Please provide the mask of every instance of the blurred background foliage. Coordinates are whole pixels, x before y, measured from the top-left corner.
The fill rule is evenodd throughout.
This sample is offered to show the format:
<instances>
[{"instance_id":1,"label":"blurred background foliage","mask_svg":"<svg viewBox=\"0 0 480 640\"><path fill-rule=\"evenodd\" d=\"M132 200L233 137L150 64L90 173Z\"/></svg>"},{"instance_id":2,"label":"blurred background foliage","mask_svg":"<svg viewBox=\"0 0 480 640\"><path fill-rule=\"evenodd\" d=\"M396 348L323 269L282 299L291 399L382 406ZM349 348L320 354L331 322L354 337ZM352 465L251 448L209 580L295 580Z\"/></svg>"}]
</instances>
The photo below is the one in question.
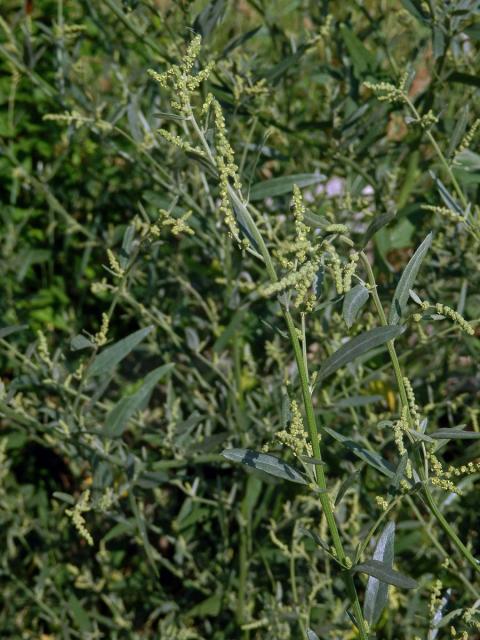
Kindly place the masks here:
<instances>
[{"instance_id":1,"label":"blurred background foliage","mask_svg":"<svg viewBox=\"0 0 480 640\"><path fill-rule=\"evenodd\" d=\"M302 526L326 531L317 502L293 485L279 484L228 465L218 454L227 445L260 449L285 422L284 395L296 391L295 371L274 301L257 297L256 286L264 277L257 261L241 255L215 216L216 191L205 188L205 172L181 150L167 145L155 131L161 126L178 133L182 123L171 119L169 97L146 75L149 67L162 71L180 58L193 33L203 35L202 62L217 62L206 88L221 102L246 191L273 233L288 215L293 180L273 180L306 173L304 195L310 210L332 222L346 224L357 242L374 218L389 216L368 245L382 299L389 301L404 265L428 232L434 230L434 245L415 288L423 297L452 306L474 322L480 315L478 234L421 206L444 204L430 171L452 188L423 129L406 123L404 107L379 101L363 82L398 82L406 70L413 75L409 95L421 115L433 110L435 139L449 161L478 221L480 162L477 137L459 154L460 142L479 116L479 4L474 1L282 1L52 0L2 0L0 24L1 353L0 582L3 599L0 616L1 638L172 638L299 638L298 612L303 608L320 638L354 638L342 586L324 552L300 532ZM445 563L453 552L415 496L408 496L395 508L397 554L404 570L422 585L413 595L394 590L378 631L378 638L450 638L450 623L433 630L432 589L439 578L448 594L441 616L478 603L480 588L460 559ZM463 425L478 432L479 350L477 337L464 337L450 323L433 321L402 339L400 354L425 415L436 428ZM319 389L314 401L323 423L388 459L395 455L392 432L380 426L397 410L395 386L385 351L381 350ZM385 481L377 472L329 436L324 436L328 474L334 494L345 477L357 472L361 481L348 487L337 513L348 546L354 549L379 514L375 496L385 493ZM312 371L350 335L376 324L368 309L349 332L340 315L341 303L328 276L318 290L319 304L309 323L309 355ZM478 555L478 473L464 481L464 496L439 494L442 510ZM100 331L103 312L111 315L108 339L113 343L144 329L134 348L90 377L81 370L97 354L90 338ZM176 217L190 211L193 234L142 240L141 226L156 220L159 209L170 209ZM158 374L159 385L139 400L128 421L116 421L111 409L146 385L149 371L172 363ZM85 518L94 546L77 532L68 511L86 489L91 492ZM479 444L460 441L445 448L445 461L456 464L479 459ZM116 278L106 249L118 256L125 275ZM297 591L292 587L292 563L296 568ZM68 113L66 121L44 117Z\"/></svg>"}]
</instances>

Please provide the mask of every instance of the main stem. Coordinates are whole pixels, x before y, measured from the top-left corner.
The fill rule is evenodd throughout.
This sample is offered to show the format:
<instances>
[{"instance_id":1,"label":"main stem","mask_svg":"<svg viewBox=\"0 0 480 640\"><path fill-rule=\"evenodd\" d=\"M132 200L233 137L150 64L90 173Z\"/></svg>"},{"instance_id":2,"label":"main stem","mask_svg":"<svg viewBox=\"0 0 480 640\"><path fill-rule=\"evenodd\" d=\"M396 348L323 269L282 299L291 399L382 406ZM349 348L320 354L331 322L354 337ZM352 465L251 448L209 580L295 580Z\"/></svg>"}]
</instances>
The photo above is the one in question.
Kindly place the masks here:
<instances>
[{"instance_id":1,"label":"main stem","mask_svg":"<svg viewBox=\"0 0 480 640\"><path fill-rule=\"evenodd\" d=\"M283 306L282 311L288 330L300 379L300 383L306 417L307 428L314 456L321 460L320 440L308 380L308 376L301 346L293 319L287 307ZM317 484L322 491L320 495L320 502L324 511L334 547L339 561L342 565L346 566L346 555L341 540L333 512L329 496L326 492L327 485L323 465L316 465L316 472ZM276 282L278 278L269 253L262 236L249 211L233 188L229 186L229 193L237 207L241 205L243 216L249 231L263 258L267 271L272 282ZM362 640L368 640L368 633L362 610L351 573L345 570L344 578L348 594L352 602L352 607Z\"/></svg>"},{"instance_id":2,"label":"main stem","mask_svg":"<svg viewBox=\"0 0 480 640\"><path fill-rule=\"evenodd\" d=\"M282 311L288 330L299 374L308 431L314 457L321 459L320 440L308 380L306 365L295 325L287 306L282 306ZM235 209L241 209L242 217L259 253L263 259L269 277L273 284L279 280L265 241L242 198L240 194L229 184L228 193ZM334 516L329 496L326 492L327 485L323 465L316 465L316 472L317 484L322 491L320 495L320 501L326 517L327 523L338 560L345 567L347 558L342 543ZM353 612L358 626L361 640L368 640L369 636L353 578L349 571L344 571L343 574L347 591L352 603ZM215 158L205 137L195 118L192 110L190 108L190 121L205 150L210 161L216 166Z\"/></svg>"},{"instance_id":3,"label":"main stem","mask_svg":"<svg viewBox=\"0 0 480 640\"><path fill-rule=\"evenodd\" d=\"M286 322L299 374L307 424L307 428L312 446L314 458L322 459L321 454L320 442L310 390L302 350L291 314L285 307L282 313ZM327 487L323 465L316 465L316 473L317 483L322 492L319 497L326 519L338 560L345 566L346 556L334 516L329 496L325 491ZM361 638L367 640L368 635L361 607L351 572L345 571L344 576L347 591L352 602L352 607L359 629Z\"/></svg>"}]
</instances>

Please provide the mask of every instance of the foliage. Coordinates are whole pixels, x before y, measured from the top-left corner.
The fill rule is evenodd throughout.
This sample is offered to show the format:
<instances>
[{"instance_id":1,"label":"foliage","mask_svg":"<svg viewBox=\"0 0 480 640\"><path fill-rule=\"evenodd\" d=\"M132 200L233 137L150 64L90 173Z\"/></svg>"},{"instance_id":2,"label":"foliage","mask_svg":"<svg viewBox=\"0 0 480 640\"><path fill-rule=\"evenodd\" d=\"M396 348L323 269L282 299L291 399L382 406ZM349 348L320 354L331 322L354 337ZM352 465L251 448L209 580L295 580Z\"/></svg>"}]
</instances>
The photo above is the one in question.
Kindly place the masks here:
<instances>
[{"instance_id":1,"label":"foliage","mask_svg":"<svg viewBox=\"0 0 480 640\"><path fill-rule=\"evenodd\" d=\"M103 0L3 0L0 21L0 175L2 252L0 434L1 637L12 638L312 639L475 638L480 632L480 575L477 499L480 464L478 319L480 315L478 101L480 10L475 0L367 2Z\"/></svg>"}]
</instances>

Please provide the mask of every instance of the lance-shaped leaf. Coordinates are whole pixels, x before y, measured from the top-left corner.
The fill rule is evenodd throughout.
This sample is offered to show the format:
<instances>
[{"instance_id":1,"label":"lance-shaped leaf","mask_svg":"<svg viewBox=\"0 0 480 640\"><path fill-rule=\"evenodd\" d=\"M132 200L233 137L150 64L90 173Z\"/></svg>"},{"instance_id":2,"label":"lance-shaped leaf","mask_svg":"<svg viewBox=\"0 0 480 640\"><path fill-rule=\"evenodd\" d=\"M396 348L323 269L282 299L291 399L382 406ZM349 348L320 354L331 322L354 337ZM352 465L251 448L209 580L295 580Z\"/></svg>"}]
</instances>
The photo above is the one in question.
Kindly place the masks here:
<instances>
[{"instance_id":1,"label":"lance-shaped leaf","mask_svg":"<svg viewBox=\"0 0 480 640\"><path fill-rule=\"evenodd\" d=\"M367 301L369 297L369 290L362 284L358 284L348 291L344 298L342 313L343 317L348 328L352 326L361 308Z\"/></svg>"},{"instance_id":2,"label":"lance-shaped leaf","mask_svg":"<svg viewBox=\"0 0 480 640\"><path fill-rule=\"evenodd\" d=\"M398 323L405 310L409 295L414 283L423 260L432 242L432 233L429 233L425 239L417 249L405 268L395 290L389 317L389 322L393 325Z\"/></svg>"},{"instance_id":3,"label":"lance-shaped leaf","mask_svg":"<svg viewBox=\"0 0 480 640\"><path fill-rule=\"evenodd\" d=\"M28 328L28 325L11 325L4 327L0 328L0 339L2 339L16 332L21 331L22 331Z\"/></svg>"},{"instance_id":4,"label":"lance-shaped leaf","mask_svg":"<svg viewBox=\"0 0 480 640\"><path fill-rule=\"evenodd\" d=\"M356 565L352 571L365 573L370 576L372 576L383 582L400 588L409 589L414 589L418 587L418 583L410 577L404 575L399 572L392 569L387 563L376 560L370 560Z\"/></svg>"},{"instance_id":5,"label":"lance-shaped leaf","mask_svg":"<svg viewBox=\"0 0 480 640\"><path fill-rule=\"evenodd\" d=\"M72 351L76 351L88 348L94 348L95 344L82 334L78 334L72 338L70 344L70 348Z\"/></svg>"},{"instance_id":6,"label":"lance-shaped leaf","mask_svg":"<svg viewBox=\"0 0 480 640\"><path fill-rule=\"evenodd\" d=\"M429 434L430 438L437 439L480 439L480 433L472 431L466 431L458 429L452 428L443 428Z\"/></svg>"},{"instance_id":7,"label":"lance-shaped leaf","mask_svg":"<svg viewBox=\"0 0 480 640\"><path fill-rule=\"evenodd\" d=\"M327 427L323 427L323 430L335 439L342 443L345 447L369 465L376 469L388 477L393 478L395 473L395 468L390 463L377 453L366 449L354 441Z\"/></svg>"},{"instance_id":8,"label":"lance-shaped leaf","mask_svg":"<svg viewBox=\"0 0 480 640\"><path fill-rule=\"evenodd\" d=\"M307 482L300 472L280 459L272 455L257 452L252 450L246 449L233 448L224 450L221 455L227 459L244 465L282 479L287 480L301 484L307 484Z\"/></svg>"},{"instance_id":9,"label":"lance-shaped leaf","mask_svg":"<svg viewBox=\"0 0 480 640\"><path fill-rule=\"evenodd\" d=\"M367 584L364 601L364 616L371 626L375 625L378 621L382 612L388 601L388 585L377 578L370 575ZM395 522L389 522L384 529L376 544L373 559L387 564L391 569L393 568L394 550Z\"/></svg>"},{"instance_id":10,"label":"lance-shaped leaf","mask_svg":"<svg viewBox=\"0 0 480 640\"><path fill-rule=\"evenodd\" d=\"M294 174L296 175L284 176L275 178L254 184L251 189L249 196L250 201L256 201L264 199L268 197L274 197L291 193L294 185L296 185L301 188L319 183L325 180L325 176L321 174Z\"/></svg>"},{"instance_id":11,"label":"lance-shaped leaf","mask_svg":"<svg viewBox=\"0 0 480 640\"><path fill-rule=\"evenodd\" d=\"M369 351L399 336L404 331L404 327L396 326L382 326L363 333L350 340L341 347L326 360L320 370L317 379L321 380L332 374L341 367Z\"/></svg>"},{"instance_id":12,"label":"lance-shaped leaf","mask_svg":"<svg viewBox=\"0 0 480 640\"><path fill-rule=\"evenodd\" d=\"M153 330L153 325L139 330L103 350L94 360L89 370L89 375L96 376L106 374L118 364L122 360Z\"/></svg>"},{"instance_id":13,"label":"lance-shaped leaf","mask_svg":"<svg viewBox=\"0 0 480 640\"><path fill-rule=\"evenodd\" d=\"M128 422L133 415L147 404L151 394L160 379L172 371L174 364L168 364L157 368L148 374L145 378L140 388L133 394L122 398L107 416L104 431L107 436L113 438L120 437L125 429Z\"/></svg>"}]
</instances>

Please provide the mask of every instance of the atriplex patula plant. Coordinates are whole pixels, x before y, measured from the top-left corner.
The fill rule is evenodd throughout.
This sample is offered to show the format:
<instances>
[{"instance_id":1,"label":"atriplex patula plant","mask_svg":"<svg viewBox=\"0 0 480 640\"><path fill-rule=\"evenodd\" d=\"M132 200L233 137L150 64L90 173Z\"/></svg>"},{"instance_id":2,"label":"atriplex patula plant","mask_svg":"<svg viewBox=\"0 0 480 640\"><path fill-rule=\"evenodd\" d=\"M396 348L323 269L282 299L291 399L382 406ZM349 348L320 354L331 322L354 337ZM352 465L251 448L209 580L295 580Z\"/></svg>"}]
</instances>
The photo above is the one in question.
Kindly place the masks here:
<instances>
[{"instance_id":1,"label":"atriplex patula plant","mask_svg":"<svg viewBox=\"0 0 480 640\"><path fill-rule=\"evenodd\" d=\"M362 639L376 638L374 628L387 601L387 584L407 589L418 588L416 582L393 569L393 520L386 528L373 559L365 557L368 543L402 500L423 501L476 578L480 573L480 564L442 514L432 491L435 486L454 493L461 491L455 481L460 476L477 472L480 467L476 463L445 469L435 454L443 440L470 438L479 435L452 429L427 431L428 422L417 403L413 387L399 360L395 340L411 330L433 311L455 322L461 330L471 336L475 330L457 311L439 302L422 301L413 291L417 274L432 243L432 234L428 235L411 258L397 285L387 318L365 245L377 228L369 228L362 239L353 242L346 225L328 223L306 209L300 188L294 183L290 215L293 225L287 222L274 228L260 211L250 203L243 189L221 106L211 92L200 103L197 97L199 86L211 75L212 63L199 70L196 65L202 39L198 36L191 41L181 62L162 73L151 70L150 74L162 88L172 90L172 119L179 122L179 133L160 128L159 134L192 157L197 163L205 189L210 190L209 181L215 185L210 214L219 214L230 236L241 252L252 254L263 266L269 282L258 285L258 295L276 299L287 330L297 369L287 382L289 399L289 428L276 435L277 443L288 446L304 469L303 473L267 452L273 445L268 442L261 453L245 448L225 449L224 457L265 473L305 485L307 491L311 491L325 517L329 533L329 541L314 537L335 563L343 578L351 607L350 616ZM393 467L374 451L353 447L353 451L389 479L386 493L377 500L382 512L352 555L347 553L335 516L336 503L329 489L321 442L324 431L350 445L342 435L317 422L313 394L331 375L382 344L388 349L400 399L397 416L383 424L383 428L392 430L398 457ZM311 375L307 356L310 315L321 312L315 293L325 273L331 274L338 294L344 296L343 316L349 326L371 297L377 318L370 322L370 328L349 340L333 353ZM406 104L413 113L412 123L424 129L454 185L462 205L457 205L441 182L437 180L448 211L463 217L478 241L477 224L465 197L430 129L438 121L431 111L421 117L408 96L407 75L398 87L385 83L366 85L386 99ZM296 596L298 623L304 637L316 638L304 608L300 607ZM370 575L363 609L358 594L357 572ZM408 314L407 304L411 296L423 313ZM301 393L304 419L297 403L296 392Z\"/></svg>"},{"instance_id":2,"label":"atriplex patula plant","mask_svg":"<svg viewBox=\"0 0 480 640\"><path fill-rule=\"evenodd\" d=\"M229 1L91 0L2 0L0 22L0 259L1 273L0 382L0 638L216 640L313 639L442 640L476 636L479 626L478 537L479 425L478 421L480 281L478 266L479 216L478 3L473 0Z\"/></svg>"}]
</instances>

